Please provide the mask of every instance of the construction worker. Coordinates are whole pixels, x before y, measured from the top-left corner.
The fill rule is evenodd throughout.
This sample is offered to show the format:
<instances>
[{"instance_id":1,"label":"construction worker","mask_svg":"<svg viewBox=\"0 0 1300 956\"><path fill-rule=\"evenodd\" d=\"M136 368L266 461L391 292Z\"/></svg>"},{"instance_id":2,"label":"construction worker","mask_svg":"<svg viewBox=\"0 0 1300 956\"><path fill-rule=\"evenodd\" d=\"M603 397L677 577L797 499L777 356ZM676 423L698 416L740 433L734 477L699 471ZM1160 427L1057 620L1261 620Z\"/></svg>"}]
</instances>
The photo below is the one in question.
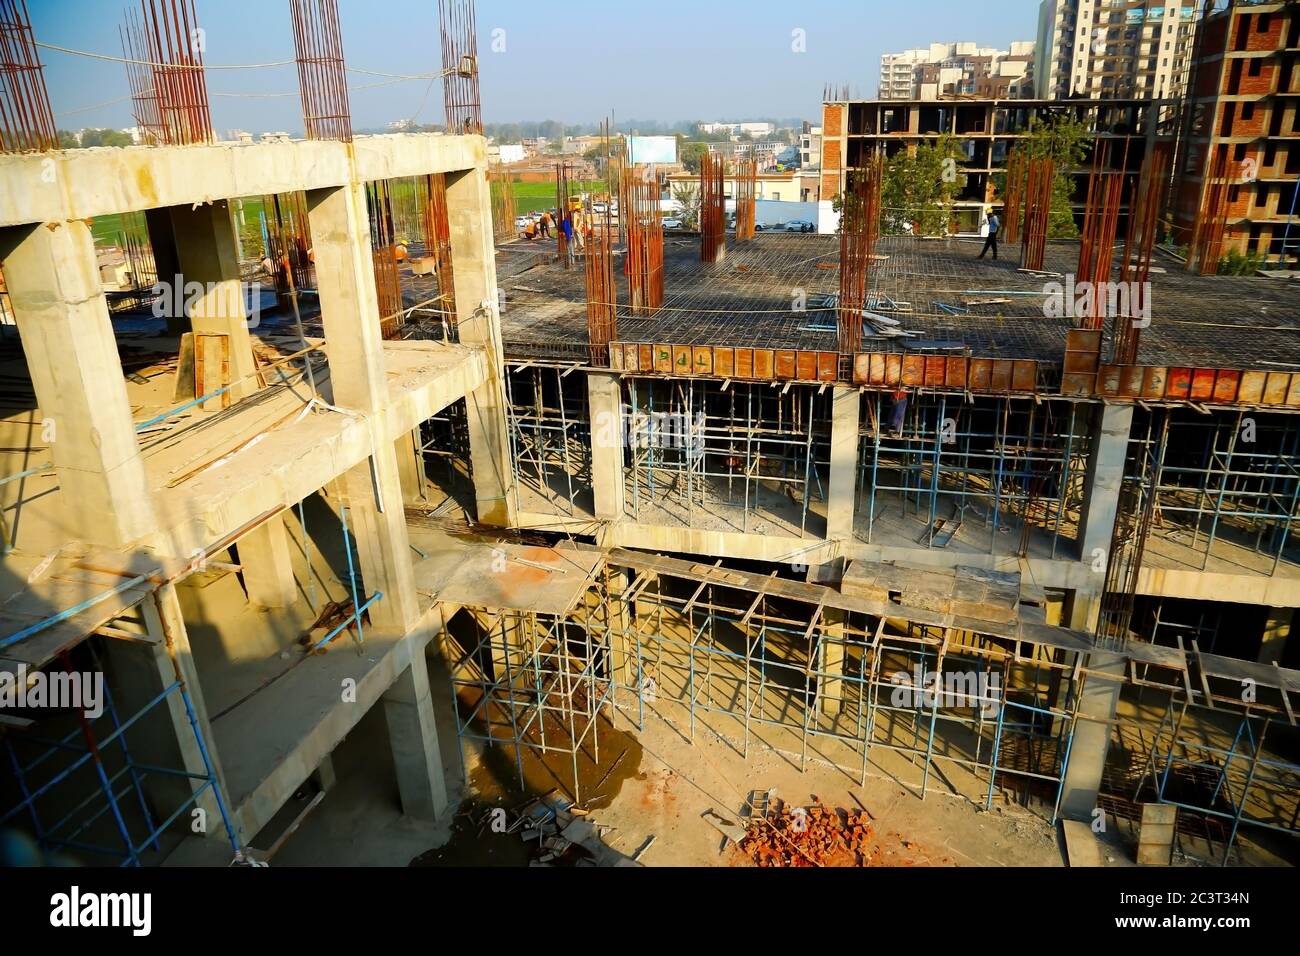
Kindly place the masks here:
<instances>
[{"instance_id":1,"label":"construction worker","mask_svg":"<svg viewBox=\"0 0 1300 956\"><path fill-rule=\"evenodd\" d=\"M544 210L540 220L540 235L544 238L551 238L550 228L552 221L550 213Z\"/></svg>"},{"instance_id":2,"label":"construction worker","mask_svg":"<svg viewBox=\"0 0 1300 956\"><path fill-rule=\"evenodd\" d=\"M983 259L985 254L991 249L992 251L992 257L995 262L998 258L997 236L1000 226L1000 219L990 206L987 217L987 224L988 228L987 237L983 248L978 258Z\"/></svg>"}]
</instances>

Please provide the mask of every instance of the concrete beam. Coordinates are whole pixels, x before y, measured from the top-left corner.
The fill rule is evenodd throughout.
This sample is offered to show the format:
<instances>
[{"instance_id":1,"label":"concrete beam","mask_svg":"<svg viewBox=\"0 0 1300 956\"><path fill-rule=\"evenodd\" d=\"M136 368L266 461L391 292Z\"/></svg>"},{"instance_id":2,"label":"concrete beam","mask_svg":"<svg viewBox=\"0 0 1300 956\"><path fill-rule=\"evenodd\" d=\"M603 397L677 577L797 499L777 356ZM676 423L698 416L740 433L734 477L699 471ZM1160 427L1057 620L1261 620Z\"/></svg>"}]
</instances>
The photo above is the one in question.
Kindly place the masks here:
<instances>
[{"instance_id":1,"label":"concrete beam","mask_svg":"<svg viewBox=\"0 0 1300 956\"><path fill-rule=\"evenodd\" d=\"M190 206L215 200L342 186L349 183L467 169L486 166L486 146L483 137L401 134L356 137L351 144L307 141L81 149L45 153L0 155L0 226L90 218L167 206Z\"/></svg>"},{"instance_id":2,"label":"concrete beam","mask_svg":"<svg viewBox=\"0 0 1300 956\"><path fill-rule=\"evenodd\" d=\"M618 375L590 371L587 375L588 402L591 427L592 467L592 482L595 514L597 518L614 521L621 520L625 517L624 437L621 384Z\"/></svg>"},{"instance_id":3,"label":"concrete beam","mask_svg":"<svg viewBox=\"0 0 1300 956\"><path fill-rule=\"evenodd\" d=\"M155 520L126 392L121 363L97 267L93 238L85 221L51 222L37 227L0 230L0 260L59 483L64 520L84 541L121 547L145 536L155 528Z\"/></svg>"},{"instance_id":4,"label":"concrete beam","mask_svg":"<svg viewBox=\"0 0 1300 956\"><path fill-rule=\"evenodd\" d=\"M852 540L856 498L859 448L859 427L861 412L861 392L855 388L836 386L832 389L832 416L827 509L827 539Z\"/></svg>"},{"instance_id":5,"label":"concrete beam","mask_svg":"<svg viewBox=\"0 0 1300 956\"><path fill-rule=\"evenodd\" d=\"M397 678L382 698L403 812L407 816L433 821L445 811L448 801L430 689L425 654L421 651L412 655L411 663Z\"/></svg>"},{"instance_id":6,"label":"concrete beam","mask_svg":"<svg viewBox=\"0 0 1300 956\"><path fill-rule=\"evenodd\" d=\"M447 176L446 183L459 341L484 347L489 379L466 398L477 516L481 523L503 527L514 527L516 519L512 491L513 469L506 428L500 324L490 193L483 167Z\"/></svg>"}]
</instances>

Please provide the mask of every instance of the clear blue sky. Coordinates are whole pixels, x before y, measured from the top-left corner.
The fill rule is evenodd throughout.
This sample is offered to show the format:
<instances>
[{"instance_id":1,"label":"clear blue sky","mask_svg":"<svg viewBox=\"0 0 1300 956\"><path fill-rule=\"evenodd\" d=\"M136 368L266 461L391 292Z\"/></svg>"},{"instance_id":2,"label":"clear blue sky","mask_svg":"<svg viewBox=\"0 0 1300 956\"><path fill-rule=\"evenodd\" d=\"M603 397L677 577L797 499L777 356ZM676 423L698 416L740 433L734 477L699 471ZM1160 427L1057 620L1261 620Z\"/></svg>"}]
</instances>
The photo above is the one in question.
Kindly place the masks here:
<instances>
[{"instance_id":1,"label":"clear blue sky","mask_svg":"<svg viewBox=\"0 0 1300 956\"><path fill-rule=\"evenodd\" d=\"M1038 0L748 0L658 0L649 4L602 0L479 0L477 15L483 109L486 123L552 119L576 123L592 122L615 110L618 117L666 121L703 118L818 117L824 83L851 84L856 95L875 97L880 54L940 41L969 40L1003 49L1011 41L1035 38ZM397 73L427 72L440 66L436 0L340 0L344 47L348 66ZM197 0L199 20L206 32L208 64L251 63L293 58L288 3L281 0ZM51 97L60 128L133 125L126 101L82 112L67 112L128 95L123 65L42 50ZM209 93L290 92L292 96L248 98L212 97L215 128L301 131L296 72L291 66L251 71L208 71ZM120 56L118 27L129 0L29 0L34 28L41 42ZM418 122L442 122L441 84L420 80L351 93L354 126L365 129L414 115ZM792 52L792 30L804 30L807 52ZM493 30L504 30L505 51L492 52ZM351 87L380 82L379 78L349 74Z\"/></svg>"}]
</instances>

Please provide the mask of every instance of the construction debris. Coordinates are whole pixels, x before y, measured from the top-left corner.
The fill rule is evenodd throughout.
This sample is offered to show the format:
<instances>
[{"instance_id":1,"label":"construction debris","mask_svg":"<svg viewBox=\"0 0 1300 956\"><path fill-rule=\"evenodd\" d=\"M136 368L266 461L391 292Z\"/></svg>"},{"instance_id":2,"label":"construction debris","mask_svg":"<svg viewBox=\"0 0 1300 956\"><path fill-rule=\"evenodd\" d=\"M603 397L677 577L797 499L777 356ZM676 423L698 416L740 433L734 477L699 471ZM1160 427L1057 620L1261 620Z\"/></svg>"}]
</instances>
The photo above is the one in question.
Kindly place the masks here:
<instances>
[{"instance_id":1,"label":"construction debris","mask_svg":"<svg viewBox=\"0 0 1300 956\"><path fill-rule=\"evenodd\" d=\"M740 844L741 849L760 867L858 867L871 865L875 851L871 845L874 832L867 811L825 807L816 797L809 807L792 807L782 804L750 817L747 834Z\"/></svg>"}]
</instances>

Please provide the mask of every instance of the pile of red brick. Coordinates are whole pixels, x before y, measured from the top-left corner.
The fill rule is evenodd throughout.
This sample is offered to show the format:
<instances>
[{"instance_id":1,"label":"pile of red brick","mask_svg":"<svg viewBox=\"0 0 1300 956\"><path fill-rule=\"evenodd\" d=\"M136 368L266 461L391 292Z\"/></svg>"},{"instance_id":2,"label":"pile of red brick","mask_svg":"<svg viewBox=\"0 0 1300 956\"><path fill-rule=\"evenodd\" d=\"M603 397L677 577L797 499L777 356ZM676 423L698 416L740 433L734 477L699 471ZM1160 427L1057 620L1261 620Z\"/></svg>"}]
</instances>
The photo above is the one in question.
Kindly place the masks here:
<instances>
[{"instance_id":1,"label":"pile of red brick","mask_svg":"<svg viewBox=\"0 0 1300 956\"><path fill-rule=\"evenodd\" d=\"M740 849L757 865L763 867L844 867L867 866L871 864L873 830L866 812L829 808L817 801L807 807L782 806L752 816Z\"/></svg>"}]
</instances>

